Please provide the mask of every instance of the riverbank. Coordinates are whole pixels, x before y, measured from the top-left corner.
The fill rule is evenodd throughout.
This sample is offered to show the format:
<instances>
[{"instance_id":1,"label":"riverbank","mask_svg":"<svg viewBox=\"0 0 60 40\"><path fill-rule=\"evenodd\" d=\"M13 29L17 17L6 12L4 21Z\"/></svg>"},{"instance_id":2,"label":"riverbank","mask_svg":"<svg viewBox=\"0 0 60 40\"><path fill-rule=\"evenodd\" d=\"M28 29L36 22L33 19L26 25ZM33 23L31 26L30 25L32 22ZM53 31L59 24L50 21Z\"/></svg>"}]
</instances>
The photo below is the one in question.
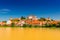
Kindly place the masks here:
<instances>
[{"instance_id":1,"label":"riverbank","mask_svg":"<svg viewBox=\"0 0 60 40\"><path fill-rule=\"evenodd\" d=\"M43 28L44 30L44 28L51 29L60 29L60 27L26 27L14 26L15 27L7 26L0 26L0 28L37 28L35 29L39 28Z\"/></svg>"}]
</instances>

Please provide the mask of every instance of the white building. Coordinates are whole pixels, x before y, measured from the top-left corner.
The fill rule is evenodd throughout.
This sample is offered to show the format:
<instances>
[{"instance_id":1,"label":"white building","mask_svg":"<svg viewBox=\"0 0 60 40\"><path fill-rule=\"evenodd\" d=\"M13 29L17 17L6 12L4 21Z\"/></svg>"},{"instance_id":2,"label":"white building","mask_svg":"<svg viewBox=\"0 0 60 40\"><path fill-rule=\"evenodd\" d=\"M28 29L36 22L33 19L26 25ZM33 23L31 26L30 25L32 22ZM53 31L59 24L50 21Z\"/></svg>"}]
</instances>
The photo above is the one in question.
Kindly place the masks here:
<instances>
[{"instance_id":1,"label":"white building","mask_svg":"<svg viewBox=\"0 0 60 40\"><path fill-rule=\"evenodd\" d=\"M8 25L12 23L9 19L6 24Z\"/></svg>"}]
</instances>

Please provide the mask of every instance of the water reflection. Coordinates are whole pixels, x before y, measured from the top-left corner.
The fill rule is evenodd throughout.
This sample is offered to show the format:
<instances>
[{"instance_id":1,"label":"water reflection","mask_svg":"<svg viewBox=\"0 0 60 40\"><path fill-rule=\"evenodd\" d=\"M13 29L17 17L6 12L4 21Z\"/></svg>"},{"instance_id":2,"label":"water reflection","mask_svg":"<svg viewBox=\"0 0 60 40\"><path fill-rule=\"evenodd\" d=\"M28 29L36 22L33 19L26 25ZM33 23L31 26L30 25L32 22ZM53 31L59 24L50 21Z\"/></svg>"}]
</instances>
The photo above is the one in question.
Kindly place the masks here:
<instances>
[{"instance_id":1,"label":"water reflection","mask_svg":"<svg viewBox=\"0 0 60 40\"><path fill-rule=\"evenodd\" d=\"M0 28L0 40L60 40L60 29L48 29L44 28L46 29L42 28L44 29L40 28L11 28L7 27L9 28Z\"/></svg>"}]
</instances>

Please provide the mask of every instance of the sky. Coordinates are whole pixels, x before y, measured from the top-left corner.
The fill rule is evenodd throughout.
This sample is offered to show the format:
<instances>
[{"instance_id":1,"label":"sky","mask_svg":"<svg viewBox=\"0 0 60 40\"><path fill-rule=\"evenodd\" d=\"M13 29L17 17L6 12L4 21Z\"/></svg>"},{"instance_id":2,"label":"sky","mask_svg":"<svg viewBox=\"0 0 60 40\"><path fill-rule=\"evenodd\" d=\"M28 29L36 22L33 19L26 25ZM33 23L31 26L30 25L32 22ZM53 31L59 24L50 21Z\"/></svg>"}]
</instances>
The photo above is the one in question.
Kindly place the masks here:
<instances>
[{"instance_id":1,"label":"sky","mask_svg":"<svg viewBox=\"0 0 60 40\"><path fill-rule=\"evenodd\" d=\"M0 0L0 21L7 20L11 17L14 18L18 18L22 16L28 17L26 16L30 15L34 15L38 17L43 17L47 18L50 17L51 19L60 20L60 0Z\"/></svg>"}]
</instances>

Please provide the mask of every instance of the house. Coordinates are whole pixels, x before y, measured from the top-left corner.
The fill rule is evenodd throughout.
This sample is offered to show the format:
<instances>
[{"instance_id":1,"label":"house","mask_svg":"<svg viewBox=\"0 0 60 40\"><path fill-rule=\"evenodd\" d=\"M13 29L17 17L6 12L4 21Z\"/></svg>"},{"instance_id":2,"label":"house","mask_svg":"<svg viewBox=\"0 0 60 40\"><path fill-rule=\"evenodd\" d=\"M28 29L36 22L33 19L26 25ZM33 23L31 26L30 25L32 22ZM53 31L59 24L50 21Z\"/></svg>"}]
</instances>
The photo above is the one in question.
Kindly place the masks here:
<instances>
[{"instance_id":1,"label":"house","mask_svg":"<svg viewBox=\"0 0 60 40\"><path fill-rule=\"evenodd\" d=\"M6 24L5 22L0 22L0 26L2 26Z\"/></svg>"},{"instance_id":2,"label":"house","mask_svg":"<svg viewBox=\"0 0 60 40\"><path fill-rule=\"evenodd\" d=\"M22 26L25 24L25 20L22 20L20 21L15 25Z\"/></svg>"},{"instance_id":3,"label":"house","mask_svg":"<svg viewBox=\"0 0 60 40\"><path fill-rule=\"evenodd\" d=\"M6 23L6 25L11 25L12 21L10 20L9 19Z\"/></svg>"},{"instance_id":4,"label":"house","mask_svg":"<svg viewBox=\"0 0 60 40\"><path fill-rule=\"evenodd\" d=\"M25 20L26 24L33 25L39 25L39 20L26 20L26 22Z\"/></svg>"},{"instance_id":5,"label":"house","mask_svg":"<svg viewBox=\"0 0 60 40\"><path fill-rule=\"evenodd\" d=\"M48 22L44 21L40 21L39 24L41 26L43 26Z\"/></svg>"},{"instance_id":6,"label":"house","mask_svg":"<svg viewBox=\"0 0 60 40\"><path fill-rule=\"evenodd\" d=\"M7 25L11 25L13 22L16 26L17 24L20 20L19 18L10 18L6 23Z\"/></svg>"}]
</instances>

